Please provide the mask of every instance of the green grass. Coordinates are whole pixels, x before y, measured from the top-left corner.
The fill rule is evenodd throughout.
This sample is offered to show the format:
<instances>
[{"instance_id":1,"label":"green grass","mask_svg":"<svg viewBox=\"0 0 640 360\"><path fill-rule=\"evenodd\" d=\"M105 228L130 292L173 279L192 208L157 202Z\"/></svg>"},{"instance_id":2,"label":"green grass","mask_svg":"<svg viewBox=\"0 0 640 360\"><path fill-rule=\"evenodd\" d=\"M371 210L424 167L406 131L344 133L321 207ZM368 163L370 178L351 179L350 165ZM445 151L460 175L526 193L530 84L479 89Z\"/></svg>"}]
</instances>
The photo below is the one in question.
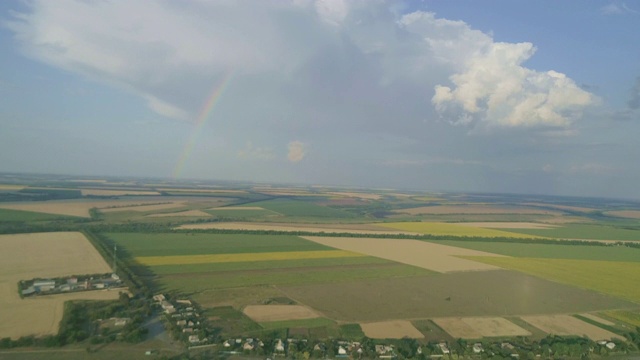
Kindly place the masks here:
<instances>
[{"instance_id":1,"label":"green grass","mask_svg":"<svg viewBox=\"0 0 640 360\"><path fill-rule=\"evenodd\" d=\"M464 257L508 269L515 270L554 281L600 292L635 302L640 303L640 262L623 262L588 260L562 259L520 258L512 257Z\"/></svg>"},{"instance_id":2,"label":"green grass","mask_svg":"<svg viewBox=\"0 0 640 360\"><path fill-rule=\"evenodd\" d=\"M340 333L343 338L350 339L358 339L356 340L362 339L365 335L361 328L360 324L355 323L352 323L348 324L340 325L339 330L340 328Z\"/></svg>"},{"instance_id":3,"label":"green grass","mask_svg":"<svg viewBox=\"0 0 640 360\"><path fill-rule=\"evenodd\" d=\"M290 217L306 217L329 218L352 218L356 215L341 210L319 205L309 202L290 199L274 199L247 204L246 206L257 207L261 207L281 214Z\"/></svg>"},{"instance_id":4,"label":"green grass","mask_svg":"<svg viewBox=\"0 0 640 360\"><path fill-rule=\"evenodd\" d=\"M259 235L237 234L205 234L171 233L110 233L106 235L134 257L215 254L274 252L301 251L328 250L333 249L296 236L282 235Z\"/></svg>"},{"instance_id":5,"label":"green grass","mask_svg":"<svg viewBox=\"0 0 640 360\"><path fill-rule=\"evenodd\" d=\"M383 266L376 265L369 267L347 268L338 266L333 268L318 270L313 268L292 270L286 269L244 272L191 274L187 276L179 275L165 275L158 279L159 284L169 289L191 293L206 290L265 285L304 285L322 283L330 283L365 279L418 276L435 274L431 271L411 266L405 265Z\"/></svg>"},{"instance_id":6,"label":"green grass","mask_svg":"<svg viewBox=\"0 0 640 360\"><path fill-rule=\"evenodd\" d=\"M0 222L19 222L42 221L66 220L79 219L79 217L68 216L64 215L51 214L35 212L16 210L4 209L0 209Z\"/></svg>"},{"instance_id":7,"label":"green grass","mask_svg":"<svg viewBox=\"0 0 640 360\"><path fill-rule=\"evenodd\" d=\"M547 244L515 243L495 242L484 242L443 240L441 241L433 241L433 243L441 244L482 251L509 256L518 257L563 259L600 260L611 261L640 262L640 249L617 246L602 246Z\"/></svg>"},{"instance_id":8,"label":"green grass","mask_svg":"<svg viewBox=\"0 0 640 360\"><path fill-rule=\"evenodd\" d=\"M611 240L640 240L640 230L635 230L626 228L607 225L577 224L571 224L565 226L549 229L509 229L509 231L525 234L535 235L553 238L578 239Z\"/></svg>"},{"instance_id":9,"label":"green grass","mask_svg":"<svg viewBox=\"0 0 640 360\"><path fill-rule=\"evenodd\" d=\"M262 328L267 330L274 329L299 328L315 328L335 325L335 322L329 319L325 318L314 318L312 319L288 320L284 321L264 322L260 322L259 324Z\"/></svg>"},{"instance_id":10,"label":"green grass","mask_svg":"<svg viewBox=\"0 0 640 360\"><path fill-rule=\"evenodd\" d=\"M612 318L632 325L640 328L640 311L615 310L614 311L610 311L603 313Z\"/></svg>"},{"instance_id":11,"label":"green grass","mask_svg":"<svg viewBox=\"0 0 640 360\"><path fill-rule=\"evenodd\" d=\"M260 325L252 320L243 313L230 306L225 306L223 307L215 307L205 310L204 315L208 317L211 324L214 328L220 328L223 334L235 336L242 334L247 334L252 332L259 331L262 329Z\"/></svg>"},{"instance_id":12,"label":"green grass","mask_svg":"<svg viewBox=\"0 0 640 360\"><path fill-rule=\"evenodd\" d=\"M159 275L176 274L234 271L261 270L270 269L309 268L317 267L353 265L378 264L390 264L390 261L374 257L347 257L343 258L304 259L296 260L260 261L250 262L214 263L206 264L174 265L154 266L150 268L154 273Z\"/></svg>"}]
</instances>

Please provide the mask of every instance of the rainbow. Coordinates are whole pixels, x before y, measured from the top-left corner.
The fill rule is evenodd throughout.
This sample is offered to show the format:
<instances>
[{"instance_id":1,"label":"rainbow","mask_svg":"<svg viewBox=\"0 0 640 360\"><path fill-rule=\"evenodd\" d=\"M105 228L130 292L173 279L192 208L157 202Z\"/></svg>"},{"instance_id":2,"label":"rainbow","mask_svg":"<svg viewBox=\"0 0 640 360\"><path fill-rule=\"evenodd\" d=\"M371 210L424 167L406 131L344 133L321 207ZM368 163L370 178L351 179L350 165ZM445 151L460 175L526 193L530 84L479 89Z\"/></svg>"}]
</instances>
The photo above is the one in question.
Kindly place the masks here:
<instances>
[{"instance_id":1,"label":"rainbow","mask_svg":"<svg viewBox=\"0 0 640 360\"><path fill-rule=\"evenodd\" d=\"M214 87L204 103L196 119L195 126L191 134L173 171L173 178L176 179L180 176L185 164L190 157L198 137L216 105L233 77L233 71L228 71Z\"/></svg>"}]
</instances>

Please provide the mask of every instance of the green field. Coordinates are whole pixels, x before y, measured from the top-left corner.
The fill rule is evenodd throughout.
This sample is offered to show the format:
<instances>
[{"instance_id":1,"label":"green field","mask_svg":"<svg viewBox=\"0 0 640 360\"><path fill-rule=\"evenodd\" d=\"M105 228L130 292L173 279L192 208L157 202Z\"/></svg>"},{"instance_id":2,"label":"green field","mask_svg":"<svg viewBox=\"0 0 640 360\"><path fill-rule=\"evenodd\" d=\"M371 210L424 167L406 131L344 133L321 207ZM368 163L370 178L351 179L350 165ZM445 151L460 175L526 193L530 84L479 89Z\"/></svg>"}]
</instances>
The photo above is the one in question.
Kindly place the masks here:
<instances>
[{"instance_id":1,"label":"green field","mask_svg":"<svg viewBox=\"0 0 640 360\"><path fill-rule=\"evenodd\" d=\"M325 267L342 266L374 264L393 264L390 261L374 257L363 256L363 257L330 258L318 259L284 260L274 261L239 262L231 263L217 263L180 265L172 265L156 266L152 267L153 272L159 275L180 273L182 274L193 273L216 272L229 271L227 272L238 271L278 269L313 268Z\"/></svg>"},{"instance_id":2,"label":"green field","mask_svg":"<svg viewBox=\"0 0 640 360\"><path fill-rule=\"evenodd\" d=\"M549 229L510 229L511 232L515 232L523 234L535 235L552 238L573 239L613 240L625 240L640 241L640 230L636 229L626 228L609 225L575 224L568 225Z\"/></svg>"},{"instance_id":3,"label":"green field","mask_svg":"<svg viewBox=\"0 0 640 360\"><path fill-rule=\"evenodd\" d=\"M250 219L254 218L275 217L281 217L284 215L268 210L232 210L234 209L228 210L223 207L218 209L214 209L202 210L207 213L218 217L236 219Z\"/></svg>"},{"instance_id":4,"label":"green field","mask_svg":"<svg viewBox=\"0 0 640 360\"><path fill-rule=\"evenodd\" d=\"M605 312L605 316L606 315L614 319L619 320L628 324L638 327L640 327L640 311L614 310L616 311L611 311Z\"/></svg>"},{"instance_id":5,"label":"green field","mask_svg":"<svg viewBox=\"0 0 640 360\"><path fill-rule=\"evenodd\" d=\"M550 280L591 290L640 303L640 262L624 262L589 260L533 258L499 257L467 257L470 259L498 266L507 269L515 270Z\"/></svg>"},{"instance_id":6,"label":"green field","mask_svg":"<svg viewBox=\"0 0 640 360\"><path fill-rule=\"evenodd\" d=\"M334 283L364 279L376 279L385 278L408 277L435 274L427 270L407 265L396 264L389 266L376 265L355 267L345 266L339 266L317 269L312 267L299 269L276 269L256 271L218 272L205 273L173 274L164 274L157 282L166 290L175 290L190 293L213 289L221 289L239 287L273 285L299 285L325 283Z\"/></svg>"},{"instance_id":7,"label":"green field","mask_svg":"<svg viewBox=\"0 0 640 360\"><path fill-rule=\"evenodd\" d=\"M345 211L315 204L307 201L288 199L275 199L250 203L245 206L260 207L290 217L321 218L335 218L339 219L344 218L354 218L355 215Z\"/></svg>"},{"instance_id":8,"label":"green field","mask_svg":"<svg viewBox=\"0 0 640 360\"><path fill-rule=\"evenodd\" d=\"M0 209L0 222L19 222L42 221L69 220L76 219L80 219L79 217L42 213L26 211L5 209Z\"/></svg>"},{"instance_id":9,"label":"green field","mask_svg":"<svg viewBox=\"0 0 640 360\"><path fill-rule=\"evenodd\" d=\"M450 223L428 222L397 222L395 223L382 223L377 225L399 230L414 232L422 234L439 235L465 236L474 237L494 237L517 238L527 238L538 237L499 230L465 226Z\"/></svg>"},{"instance_id":10,"label":"green field","mask_svg":"<svg viewBox=\"0 0 640 360\"><path fill-rule=\"evenodd\" d=\"M331 250L333 249L295 236L281 235L220 234L159 233L110 233L106 235L121 247L125 249L129 255L134 257L155 256L165 256L211 254L224 254L270 252L304 251Z\"/></svg>"},{"instance_id":11,"label":"green field","mask_svg":"<svg viewBox=\"0 0 640 360\"><path fill-rule=\"evenodd\" d=\"M517 243L467 241L442 240L431 242L435 243L482 251L509 256L518 257L564 259L598 260L609 261L640 262L640 249L617 246L599 246L577 245L547 244Z\"/></svg>"}]
</instances>

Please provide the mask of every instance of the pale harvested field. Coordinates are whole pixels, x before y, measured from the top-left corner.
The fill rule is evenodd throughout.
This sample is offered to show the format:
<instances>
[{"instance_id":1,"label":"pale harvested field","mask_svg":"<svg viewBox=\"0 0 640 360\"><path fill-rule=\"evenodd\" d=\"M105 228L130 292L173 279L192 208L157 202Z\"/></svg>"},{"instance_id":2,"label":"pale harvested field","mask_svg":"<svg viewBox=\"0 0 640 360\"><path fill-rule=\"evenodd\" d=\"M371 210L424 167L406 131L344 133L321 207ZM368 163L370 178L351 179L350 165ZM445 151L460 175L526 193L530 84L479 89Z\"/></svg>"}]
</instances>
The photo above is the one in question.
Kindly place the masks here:
<instances>
[{"instance_id":1,"label":"pale harvested field","mask_svg":"<svg viewBox=\"0 0 640 360\"><path fill-rule=\"evenodd\" d=\"M83 196L113 196L136 195L160 195L160 193L153 191L124 190L95 189L80 189Z\"/></svg>"},{"instance_id":2,"label":"pale harvested field","mask_svg":"<svg viewBox=\"0 0 640 360\"><path fill-rule=\"evenodd\" d=\"M103 273L110 272L110 267L85 237L79 232L58 232L56 233L44 233L0 235L0 320L0 338L7 337L15 338L32 334L39 335L56 334L62 314L64 301L72 299L114 299L118 297L118 291L86 292L24 299L20 299L16 285L18 281L40 277L46 278L78 274Z\"/></svg>"},{"instance_id":3,"label":"pale harvested field","mask_svg":"<svg viewBox=\"0 0 640 360\"><path fill-rule=\"evenodd\" d=\"M13 191L17 191L22 189L26 187L27 186L21 185L4 184L0 184L0 191L4 190Z\"/></svg>"},{"instance_id":4,"label":"pale harvested field","mask_svg":"<svg viewBox=\"0 0 640 360\"><path fill-rule=\"evenodd\" d=\"M368 200L377 200L381 198L381 195L377 194L366 193L354 192L328 192L327 194L339 196L352 197Z\"/></svg>"},{"instance_id":5,"label":"pale harvested field","mask_svg":"<svg viewBox=\"0 0 640 360\"><path fill-rule=\"evenodd\" d=\"M109 208L115 206L128 206L140 204L143 204L144 202L133 200L124 201L120 200L101 200L99 201L49 201L21 203L4 203L0 204L0 208L35 212L83 217L89 217L89 210L93 208L108 208L100 211L107 211L117 209L115 208ZM158 203L158 201L154 201L153 203Z\"/></svg>"},{"instance_id":6,"label":"pale harvested field","mask_svg":"<svg viewBox=\"0 0 640 360\"><path fill-rule=\"evenodd\" d=\"M636 219L640 219L640 211L636 210L622 210L618 211L611 211L604 213L607 215L619 217L629 218Z\"/></svg>"},{"instance_id":7,"label":"pale harvested field","mask_svg":"<svg viewBox=\"0 0 640 360\"><path fill-rule=\"evenodd\" d=\"M446 318L432 319L435 323L454 338L473 339L479 339L485 337L501 337L524 336L531 336L530 332L501 317L456 317L454 318Z\"/></svg>"},{"instance_id":8,"label":"pale harvested field","mask_svg":"<svg viewBox=\"0 0 640 360\"><path fill-rule=\"evenodd\" d=\"M465 271L499 270L498 267L460 258L457 256L478 256L471 253L482 253L486 256L503 257L501 255L426 242L416 240L365 238L346 238L309 236L304 238L327 246L386 259L442 273Z\"/></svg>"},{"instance_id":9,"label":"pale harvested field","mask_svg":"<svg viewBox=\"0 0 640 360\"><path fill-rule=\"evenodd\" d=\"M390 321L370 323L361 323L360 325L365 335L370 338L379 339L401 339L405 337L417 339L424 338L424 335L408 321L404 320L396 320L394 321Z\"/></svg>"},{"instance_id":10,"label":"pale harvested field","mask_svg":"<svg viewBox=\"0 0 640 360\"><path fill-rule=\"evenodd\" d=\"M111 208L101 209L100 211L105 213L126 211L147 212L161 210L172 209L182 207L186 205L186 202L180 202L172 201L174 202L160 204L144 205L138 205L126 206Z\"/></svg>"},{"instance_id":11,"label":"pale harvested field","mask_svg":"<svg viewBox=\"0 0 640 360\"><path fill-rule=\"evenodd\" d=\"M557 227L557 226L546 224L527 222L463 222L454 224L459 225L473 227L489 228L502 229L548 229Z\"/></svg>"},{"instance_id":12,"label":"pale harvested field","mask_svg":"<svg viewBox=\"0 0 640 360\"><path fill-rule=\"evenodd\" d=\"M571 335L584 336L596 341L601 340L607 340L615 338L623 340L625 339L618 335L603 329L580 320L570 315L540 315L538 316L522 316L521 318L532 325L545 332L551 334L563 336Z\"/></svg>"},{"instance_id":13,"label":"pale harvested field","mask_svg":"<svg viewBox=\"0 0 640 360\"><path fill-rule=\"evenodd\" d=\"M475 205L471 206L461 205L443 205L441 206L427 206L412 208L393 210L393 212L397 213L413 215L440 215L463 214L496 214L541 215L559 215L559 212L545 209L523 208L510 208L490 206L479 206Z\"/></svg>"},{"instance_id":14,"label":"pale harvested field","mask_svg":"<svg viewBox=\"0 0 640 360\"><path fill-rule=\"evenodd\" d=\"M593 314L587 313L583 313L579 315L589 319L604 325L611 326L615 326L615 323L611 321L607 320Z\"/></svg>"},{"instance_id":15,"label":"pale harvested field","mask_svg":"<svg viewBox=\"0 0 640 360\"><path fill-rule=\"evenodd\" d=\"M256 322L266 322L279 321L294 320L309 319L321 317L321 315L312 309L305 306L297 305L249 305L244 308L243 313Z\"/></svg>"},{"instance_id":16,"label":"pale harvested field","mask_svg":"<svg viewBox=\"0 0 640 360\"><path fill-rule=\"evenodd\" d=\"M147 215L147 217L211 217L212 215L200 210L189 210L187 211L178 212L166 213L160 213Z\"/></svg>"},{"instance_id":17,"label":"pale harvested field","mask_svg":"<svg viewBox=\"0 0 640 360\"><path fill-rule=\"evenodd\" d=\"M325 233L330 232L340 233L367 234L410 234L415 235L415 233L404 231L396 231L392 229L387 229L373 225L346 225L342 226L338 224L330 224L325 227L319 224L294 224L256 223L248 223L226 222L224 223L185 224L178 227L178 229L214 229L237 230L254 230L277 231L300 232L298 231ZM229 209L225 207L220 209Z\"/></svg>"}]
</instances>

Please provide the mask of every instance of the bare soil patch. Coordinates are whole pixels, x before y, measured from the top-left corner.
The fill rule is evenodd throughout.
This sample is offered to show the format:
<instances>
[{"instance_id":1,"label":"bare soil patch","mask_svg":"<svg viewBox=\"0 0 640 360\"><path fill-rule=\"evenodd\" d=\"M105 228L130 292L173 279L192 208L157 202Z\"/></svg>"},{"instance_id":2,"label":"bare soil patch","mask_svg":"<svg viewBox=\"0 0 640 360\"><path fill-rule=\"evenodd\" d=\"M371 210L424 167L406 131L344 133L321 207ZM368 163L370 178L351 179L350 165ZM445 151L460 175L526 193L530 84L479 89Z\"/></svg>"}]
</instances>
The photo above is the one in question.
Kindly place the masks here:
<instances>
[{"instance_id":1,"label":"bare soil patch","mask_svg":"<svg viewBox=\"0 0 640 360\"><path fill-rule=\"evenodd\" d=\"M336 248L378 257L443 273L449 272L466 271L496 270L499 268L474 261L460 258L456 256L503 256L490 253L437 244L416 240L365 238L309 237L302 237L308 240ZM485 255L470 255L473 253L477 254L481 253Z\"/></svg>"},{"instance_id":2,"label":"bare soil patch","mask_svg":"<svg viewBox=\"0 0 640 360\"><path fill-rule=\"evenodd\" d=\"M424 335L419 330L415 328L411 322L400 320L393 320L395 321L390 321L370 323L362 323L360 324L363 331L367 337L377 339L400 339L405 337L417 339L424 338Z\"/></svg>"},{"instance_id":3,"label":"bare soil patch","mask_svg":"<svg viewBox=\"0 0 640 360\"><path fill-rule=\"evenodd\" d=\"M492 228L497 229L548 229L558 227L553 225L547 224L527 222L464 222L460 223L456 223L456 225L466 226L471 227Z\"/></svg>"},{"instance_id":4,"label":"bare soil patch","mask_svg":"<svg viewBox=\"0 0 640 360\"><path fill-rule=\"evenodd\" d=\"M526 316L520 317L525 321L545 332L551 334L563 336L570 335L585 336L595 341L602 340L607 340L615 338L623 340L625 339L618 335L593 325L580 320L570 315L541 315L539 316Z\"/></svg>"},{"instance_id":5,"label":"bare soil patch","mask_svg":"<svg viewBox=\"0 0 640 360\"><path fill-rule=\"evenodd\" d=\"M425 215L448 214L513 214L544 215L559 215L560 213L556 211L543 209L520 207L515 207L511 208L507 207L499 207L487 205L485 206L469 205L443 205L439 206L427 206L412 208L395 210L392 212L413 215Z\"/></svg>"},{"instance_id":6,"label":"bare soil patch","mask_svg":"<svg viewBox=\"0 0 640 360\"><path fill-rule=\"evenodd\" d=\"M250 305L245 307L243 311L248 317L257 322L270 322L275 321L296 320L316 318L321 317L321 315L307 307L299 305Z\"/></svg>"},{"instance_id":7,"label":"bare soil patch","mask_svg":"<svg viewBox=\"0 0 640 360\"><path fill-rule=\"evenodd\" d=\"M216 229L239 230L255 230L278 231L301 232L299 231L312 232L329 232L342 233L365 234L416 234L410 232L400 231L378 227L374 225L359 224L351 225L329 224L326 226L319 224L289 224L267 223L250 223L226 222L224 223L188 224L179 226L178 229ZM218 208L221 210L229 208Z\"/></svg>"},{"instance_id":8,"label":"bare soil patch","mask_svg":"<svg viewBox=\"0 0 640 360\"><path fill-rule=\"evenodd\" d=\"M45 278L79 274L106 273L110 271L110 267L86 238L79 232L57 232L52 233L17 234L13 235L0 235L0 319L0 338L7 337L15 338L32 334L36 335L55 334L62 316L64 301L75 299L117 299L119 291L93 291L69 294L54 295L23 299L18 296L17 281L40 277Z\"/></svg>"},{"instance_id":9,"label":"bare soil patch","mask_svg":"<svg viewBox=\"0 0 640 360\"><path fill-rule=\"evenodd\" d=\"M485 337L501 337L524 336L531 336L530 332L503 318L499 317L467 317L463 318L458 317L454 318L445 318L433 319L434 322L454 338L473 339L479 339Z\"/></svg>"},{"instance_id":10,"label":"bare soil patch","mask_svg":"<svg viewBox=\"0 0 640 360\"><path fill-rule=\"evenodd\" d=\"M17 191L22 189L26 187L27 186L22 185L4 184L0 184L0 191L6 190L11 191Z\"/></svg>"},{"instance_id":11,"label":"bare soil patch","mask_svg":"<svg viewBox=\"0 0 640 360\"><path fill-rule=\"evenodd\" d=\"M166 213L160 213L147 215L147 217L211 217L211 214L209 214L203 211L199 210L189 210L187 211L178 212Z\"/></svg>"},{"instance_id":12,"label":"bare soil patch","mask_svg":"<svg viewBox=\"0 0 640 360\"><path fill-rule=\"evenodd\" d=\"M92 196L115 196L136 195L160 195L160 193L153 191L124 190L95 189L80 189L83 196L91 195Z\"/></svg>"},{"instance_id":13,"label":"bare soil patch","mask_svg":"<svg viewBox=\"0 0 640 360\"><path fill-rule=\"evenodd\" d=\"M403 319L421 319L447 317L466 317L489 316L499 317L556 313L576 313L602 311L609 309L637 308L637 304L610 296L561 284L512 271L498 270L494 271L477 271L365 280L277 287L287 297L309 306L335 321L362 322L370 322Z\"/></svg>"}]
</instances>

